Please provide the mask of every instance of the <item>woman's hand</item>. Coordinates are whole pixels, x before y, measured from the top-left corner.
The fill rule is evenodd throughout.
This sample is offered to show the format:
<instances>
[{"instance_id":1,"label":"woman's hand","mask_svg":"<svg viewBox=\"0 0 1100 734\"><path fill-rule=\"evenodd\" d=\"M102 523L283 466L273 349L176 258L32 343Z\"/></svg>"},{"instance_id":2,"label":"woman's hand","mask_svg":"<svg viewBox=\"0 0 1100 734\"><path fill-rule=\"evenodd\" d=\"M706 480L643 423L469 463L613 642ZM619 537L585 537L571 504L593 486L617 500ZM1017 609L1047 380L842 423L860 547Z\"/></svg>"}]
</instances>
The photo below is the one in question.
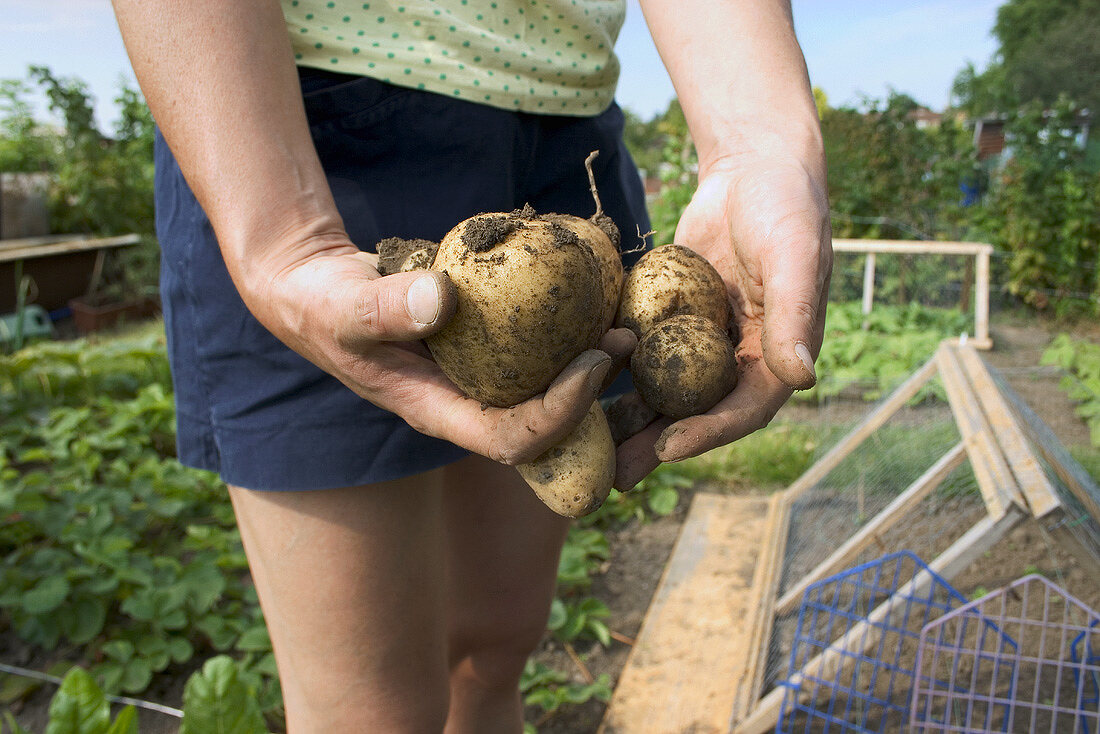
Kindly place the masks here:
<instances>
[{"instance_id":1,"label":"woman's hand","mask_svg":"<svg viewBox=\"0 0 1100 734\"><path fill-rule=\"evenodd\" d=\"M510 409L488 407L467 397L444 375L419 340L443 327L454 312L456 299L450 280L441 272L417 271L381 277L376 268L376 256L354 250L346 241L342 247L337 241L330 250L318 250L316 241L308 248L292 247L291 251L314 250L316 254L267 278L251 278L254 287L241 291L251 311L281 340L369 401L404 418L415 430L443 439L508 465L530 461L564 437L585 415L609 374L613 361L621 363L635 343L627 329L610 332L601 345L610 354L591 348L572 361L544 393Z\"/></svg>"},{"instance_id":2,"label":"woman's hand","mask_svg":"<svg viewBox=\"0 0 1100 734\"><path fill-rule=\"evenodd\" d=\"M617 487L628 490L662 461L678 461L734 441L766 425L795 390L811 388L817 380L813 365L821 345L832 262L831 235L822 161L812 156L810 160L751 154L726 156L701 169L699 185L677 228L675 242L699 253L712 262L726 283L741 341L738 352L739 381L735 389L707 413L674 422L660 419L619 447Z\"/></svg>"}]
</instances>

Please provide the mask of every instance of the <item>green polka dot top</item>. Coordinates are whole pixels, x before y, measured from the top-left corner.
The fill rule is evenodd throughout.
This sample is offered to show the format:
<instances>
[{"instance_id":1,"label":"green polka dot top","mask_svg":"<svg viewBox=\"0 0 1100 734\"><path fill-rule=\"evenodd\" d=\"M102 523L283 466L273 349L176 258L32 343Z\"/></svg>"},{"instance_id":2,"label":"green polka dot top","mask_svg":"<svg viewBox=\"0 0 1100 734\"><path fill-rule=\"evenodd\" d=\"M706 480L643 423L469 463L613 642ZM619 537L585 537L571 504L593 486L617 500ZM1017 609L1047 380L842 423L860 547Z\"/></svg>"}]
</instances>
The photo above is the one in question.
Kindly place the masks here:
<instances>
[{"instance_id":1,"label":"green polka dot top","mask_svg":"<svg viewBox=\"0 0 1100 734\"><path fill-rule=\"evenodd\" d=\"M397 85L426 90L501 108L537 113L589 116L600 113L611 103L620 68L612 49L624 19L625 0L356 0L281 0L298 65L372 77Z\"/></svg>"}]
</instances>

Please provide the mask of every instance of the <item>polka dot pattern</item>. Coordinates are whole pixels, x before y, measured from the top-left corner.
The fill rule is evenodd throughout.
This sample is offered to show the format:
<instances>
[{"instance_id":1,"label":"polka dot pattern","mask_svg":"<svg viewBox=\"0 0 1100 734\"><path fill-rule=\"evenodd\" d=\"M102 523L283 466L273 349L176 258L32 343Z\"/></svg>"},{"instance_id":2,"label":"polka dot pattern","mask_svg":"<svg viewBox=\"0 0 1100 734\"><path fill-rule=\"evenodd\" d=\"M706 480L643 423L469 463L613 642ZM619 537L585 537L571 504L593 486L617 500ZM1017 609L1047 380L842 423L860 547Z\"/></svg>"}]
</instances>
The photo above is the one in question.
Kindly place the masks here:
<instances>
[{"instance_id":1,"label":"polka dot pattern","mask_svg":"<svg viewBox=\"0 0 1100 734\"><path fill-rule=\"evenodd\" d=\"M626 0L356 0L283 0L282 5L298 65L367 76L404 86L524 112L590 116L601 112L611 103L620 68L612 49L624 18Z\"/></svg>"}]
</instances>

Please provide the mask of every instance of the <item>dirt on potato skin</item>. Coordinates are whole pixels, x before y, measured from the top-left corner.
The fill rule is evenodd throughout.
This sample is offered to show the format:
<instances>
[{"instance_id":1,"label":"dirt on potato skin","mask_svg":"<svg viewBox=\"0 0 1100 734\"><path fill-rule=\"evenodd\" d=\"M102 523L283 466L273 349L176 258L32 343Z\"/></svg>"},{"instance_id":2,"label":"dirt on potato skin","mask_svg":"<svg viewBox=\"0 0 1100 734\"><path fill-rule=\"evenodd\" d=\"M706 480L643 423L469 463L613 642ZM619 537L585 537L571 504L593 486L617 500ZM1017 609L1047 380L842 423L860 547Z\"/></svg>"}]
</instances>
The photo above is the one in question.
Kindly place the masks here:
<instances>
[{"instance_id":1,"label":"dirt on potato skin","mask_svg":"<svg viewBox=\"0 0 1100 734\"><path fill-rule=\"evenodd\" d=\"M377 252L379 256L378 269L380 275L385 276L408 270L430 268L440 244L426 239L404 239L396 237L390 237L380 241L377 246Z\"/></svg>"},{"instance_id":2,"label":"dirt on potato skin","mask_svg":"<svg viewBox=\"0 0 1100 734\"><path fill-rule=\"evenodd\" d=\"M513 407L545 390L570 361L586 350L596 347L603 333L602 322L604 290L600 266L592 249L567 227L539 216L529 207L512 213L480 215L463 222L443 239L433 267L449 276L459 296L455 314L448 324L425 340L442 370L468 397L495 407Z\"/></svg>"}]
</instances>

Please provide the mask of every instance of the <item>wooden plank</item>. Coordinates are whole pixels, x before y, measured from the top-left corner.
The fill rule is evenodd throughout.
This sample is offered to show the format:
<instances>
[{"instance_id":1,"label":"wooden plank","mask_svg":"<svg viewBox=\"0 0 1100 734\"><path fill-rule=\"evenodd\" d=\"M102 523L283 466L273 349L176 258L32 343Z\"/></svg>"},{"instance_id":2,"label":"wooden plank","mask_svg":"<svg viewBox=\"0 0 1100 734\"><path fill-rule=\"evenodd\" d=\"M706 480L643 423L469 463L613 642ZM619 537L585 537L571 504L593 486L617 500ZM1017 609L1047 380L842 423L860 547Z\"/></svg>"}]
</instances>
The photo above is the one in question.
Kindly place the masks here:
<instances>
[{"instance_id":1,"label":"wooden plank","mask_svg":"<svg viewBox=\"0 0 1100 734\"><path fill-rule=\"evenodd\" d=\"M748 642L754 568L761 555L768 505L767 498L697 493L599 730L605 734L728 734L736 693L744 668Z\"/></svg>"},{"instance_id":2,"label":"wooden plank","mask_svg":"<svg viewBox=\"0 0 1100 734\"><path fill-rule=\"evenodd\" d=\"M955 353L968 381L972 386L996 442L1000 448L1031 512L1037 518L1042 518L1062 507L1055 489L1040 465L1038 458L1026 439L1021 428L982 361L974 349L968 346L956 346L951 348Z\"/></svg>"},{"instance_id":3,"label":"wooden plank","mask_svg":"<svg viewBox=\"0 0 1100 734\"><path fill-rule=\"evenodd\" d=\"M877 515L826 559L795 583L775 605L775 615L783 617L798 607L805 589L815 583L852 565L859 554L871 545L886 532L904 519L907 513L917 505L932 491L942 483L947 476L965 461L967 454L964 443L959 442Z\"/></svg>"},{"instance_id":4,"label":"wooden plank","mask_svg":"<svg viewBox=\"0 0 1100 734\"><path fill-rule=\"evenodd\" d=\"M873 308L873 300L875 279L876 257L874 251L866 254L865 262L862 301L862 313L864 317L862 328L866 331L869 327L869 323L867 319Z\"/></svg>"},{"instance_id":5,"label":"wooden plank","mask_svg":"<svg viewBox=\"0 0 1100 734\"><path fill-rule=\"evenodd\" d=\"M990 349L992 344L989 334L989 304L990 256L992 248L977 253L977 261L975 289L975 338L977 342L976 347L982 349Z\"/></svg>"},{"instance_id":6,"label":"wooden plank","mask_svg":"<svg viewBox=\"0 0 1100 734\"><path fill-rule=\"evenodd\" d=\"M852 656L866 654L878 641L881 635L879 627L905 611L907 600L928 592L934 580L928 572L922 571L871 612L866 619L852 626L846 634L788 678L788 683L794 687L807 677L834 678L850 667ZM1015 526L1024 516L1021 509L1013 507L1000 517L986 516L956 541L929 565L931 570L948 580L959 574ZM762 698L749 716L737 724L734 734L764 734L779 722L786 686L778 686Z\"/></svg>"},{"instance_id":7,"label":"wooden plank","mask_svg":"<svg viewBox=\"0 0 1100 734\"><path fill-rule=\"evenodd\" d=\"M857 426L796 480L784 493L791 503L802 494L810 489L841 463L853 450L876 430L884 424L933 377L938 367L934 357L913 374Z\"/></svg>"},{"instance_id":8,"label":"wooden plank","mask_svg":"<svg viewBox=\"0 0 1100 734\"><path fill-rule=\"evenodd\" d=\"M30 237L4 239L0 240L0 251L11 249L19 249L54 243L73 241L78 241L88 239L89 235L75 234L58 234L54 235L49 235Z\"/></svg>"},{"instance_id":9,"label":"wooden plank","mask_svg":"<svg viewBox=\"0 0 1100 734\"><path fill-rule=\"evenodd\" d=\"M28 246L12 247L0 250L0 262L9 262L19 260L34 259L62 254L111 248L134 245L140 243L140 236L135 234L114 237L90 239L80 239L74 240L70 238L60 242L45 242Z\"/></svg>"},{"instance_id":10,"label":"wooden plank","mask_svg":"<svg viewBox=\"0 0 1100 734\"><path fill-rule=\"evenodd\" d=\"M968 242L908 241L861 239L842 239L833 239L833 251L845 252L907 254L967 255L976 256L985 253L992 253L993 249L992 245L984 243Z\"/></svg>"},{"instance_id":11,"label":"wooden plank","mask_svg":"<svg viewBox=\"0 0 1100 734\"><path fill-rule=\"evenodd\" d=\"M774 608L781 578L783 560L788 536L791 505L782 492L773 495L769 506L763 541L763 551L755 569L750 606L753 618L745 662L744 672L741 677L733 714L734 719L748 712L762 693L767 663L768 649L775 618Z\"/></svg>"},{"instance_id":12,"label":"wooden plank","mask_svg":"<svg viewBox=\"0 0 1100 734\"><path fill-rule=\"evenodd\" d=\"M945 343L936 354L940 372L956 422L967 450L976 479L990 514L996 517L1004 513L1010 505L1025 506L1015 480L1004 458L994 440L976 399L950 346Z\"/></svg>"}]
</instances>

